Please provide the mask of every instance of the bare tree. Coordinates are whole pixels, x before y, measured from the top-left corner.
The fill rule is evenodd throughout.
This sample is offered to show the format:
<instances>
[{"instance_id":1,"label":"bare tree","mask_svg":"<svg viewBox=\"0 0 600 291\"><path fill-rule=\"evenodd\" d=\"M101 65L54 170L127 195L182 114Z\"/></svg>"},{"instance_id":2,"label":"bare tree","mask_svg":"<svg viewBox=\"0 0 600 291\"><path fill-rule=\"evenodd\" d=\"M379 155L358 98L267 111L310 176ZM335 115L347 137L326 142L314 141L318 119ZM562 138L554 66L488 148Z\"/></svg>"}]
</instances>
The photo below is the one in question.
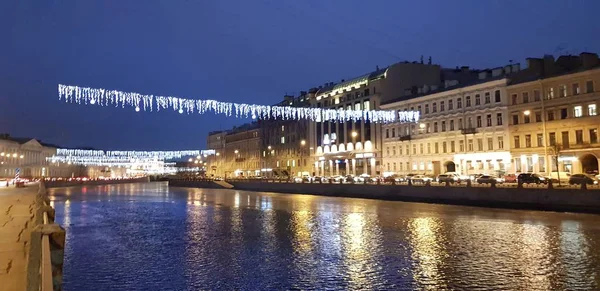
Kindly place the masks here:
<instances>
[{"instance_id":1,"label":"bare tree","mask_svg":"<svg viewBox=\"0 0 600 291\"><path fill-rule=\"evenodd\" d=\"M563 149L562 145L556 143L554 144L549 146L548 149L550 153L552 156L554 163L556 166L557 175L557 179L560 187L561 184L560 173L559 159L560 153Z\"/></svg>"}]
</instances>

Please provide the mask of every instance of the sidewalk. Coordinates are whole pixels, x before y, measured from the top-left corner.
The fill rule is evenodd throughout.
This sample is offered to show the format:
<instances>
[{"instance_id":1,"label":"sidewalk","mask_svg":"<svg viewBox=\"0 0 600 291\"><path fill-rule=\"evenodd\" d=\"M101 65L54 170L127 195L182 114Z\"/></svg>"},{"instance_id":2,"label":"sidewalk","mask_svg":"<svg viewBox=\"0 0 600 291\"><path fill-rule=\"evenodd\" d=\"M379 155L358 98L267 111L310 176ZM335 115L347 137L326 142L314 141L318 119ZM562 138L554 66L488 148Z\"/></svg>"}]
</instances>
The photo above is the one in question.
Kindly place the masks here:
<instances>
[{"instance_id":1,"label":"sidewalk","mask_svg":"<svg viewBox=\"0 0 600 291\"><path fill-rule=\"evenodd\" d=\"M27 258L29 247L30 234L34 226L34 216L35 200L38 189L38 184L31 184L24 188L6 187L0 188L0 291L9 290L26 290L27 266Z\"/></svg>"}]
</instances>

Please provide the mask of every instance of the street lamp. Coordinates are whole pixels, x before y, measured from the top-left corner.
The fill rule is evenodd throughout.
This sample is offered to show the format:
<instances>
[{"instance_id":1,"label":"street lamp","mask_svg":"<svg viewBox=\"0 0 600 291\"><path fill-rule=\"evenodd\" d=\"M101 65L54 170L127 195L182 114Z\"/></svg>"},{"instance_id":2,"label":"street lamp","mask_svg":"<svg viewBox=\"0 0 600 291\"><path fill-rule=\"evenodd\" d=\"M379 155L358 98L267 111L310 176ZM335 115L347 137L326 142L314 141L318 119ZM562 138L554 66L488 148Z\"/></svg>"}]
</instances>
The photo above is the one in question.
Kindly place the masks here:
<instances>
[{"instance_id":1,"label":"street lamp","mask_svg":"<svg viewBox=\"0 0 600 291\"><path fill-rule=\"evenodd\" d=\"M233 152L236 154L240 153L239 152L237 149Z\"/></svg>"},{"instance_id":2,"label":"street lamp","mask_svg":"<svg viewBox=\"0 0 600 291\"><path fill-rule=\"evenodd\" d=\"M192 162L193 160L194 159L190 158L189 157L188 162Z\"/></svg>"},{"instance_id":3,"label":"street lamp","mask_svg":"<svg viewBox=\"0 0 600 291\"><path fill-rule=\"evenodd\" d=\"M217 151L216 156L220 156L220 152L219 154Z\"/></svg>"},{"instance_id":4,"label":"street lamp","mask_svg":"<svg viewBox=\"0 0 600 291\"><path fill-rule=\"evenodd\" d=\"M271 150L272 147L270 145L267 147L269 151L270 150Z\"/></svg>"},{"instance_id":5,"label":"street lamp","mask_svg":"<svg viewBox=\"0 0 600 291\"><path fill-rule=\"evenodd\" d=\"M301 146L305 146L306 145L306 141L305 140L301 140Z\"/></svg>"},{"instance_id":6,"label":"street lamp","mask_svg":"<svg viewBox=\"0 0 600 291\"><path fill-rule=\"evenodd\" d=\"M525 116L529 116L531 114L530 110L527 110L523 112Z\"/></svg>"},{"instance_id":7,"label":"street lamp","mask_svg":"<svg viewBox=\"0 0 600 291\"><path fill-rule=\"evenodd\" d=\"M352 138L353 138L357 137L358 133L355 131L354 130L351 134Z\"/></svg>"}]
</instances>

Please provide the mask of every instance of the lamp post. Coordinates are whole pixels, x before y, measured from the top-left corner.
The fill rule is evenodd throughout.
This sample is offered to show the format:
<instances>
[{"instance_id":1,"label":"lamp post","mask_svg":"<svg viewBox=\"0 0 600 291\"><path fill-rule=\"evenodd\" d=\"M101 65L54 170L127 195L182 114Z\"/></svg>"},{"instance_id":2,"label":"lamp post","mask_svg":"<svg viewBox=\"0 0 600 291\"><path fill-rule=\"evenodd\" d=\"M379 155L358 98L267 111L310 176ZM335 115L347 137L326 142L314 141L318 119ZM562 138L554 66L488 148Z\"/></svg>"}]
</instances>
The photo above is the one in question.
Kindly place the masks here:
<instances>
[{"instance_id":1,"label":"lamp post","mask_svg":"<svg viewBox=\"0 0 600 291\"><path fill-rule=\"evenodd\" d=\"M305 150L306 141L304 139L300 141L301 150L301 154L300 156L301 158L299 162L299 166L302 172L304 171L304 166L301 164L304 162Z\"/></svg>"}]
</instances>

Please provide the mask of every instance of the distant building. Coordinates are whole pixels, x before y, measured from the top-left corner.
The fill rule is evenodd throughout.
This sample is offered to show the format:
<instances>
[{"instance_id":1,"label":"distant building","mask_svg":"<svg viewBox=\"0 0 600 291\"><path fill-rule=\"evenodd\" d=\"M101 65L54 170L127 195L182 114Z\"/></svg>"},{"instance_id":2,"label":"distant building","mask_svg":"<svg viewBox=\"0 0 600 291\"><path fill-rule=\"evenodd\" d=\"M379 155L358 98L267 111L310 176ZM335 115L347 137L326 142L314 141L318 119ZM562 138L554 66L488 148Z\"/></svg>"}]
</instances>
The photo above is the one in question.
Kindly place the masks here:
<instances>
[{"instance_id":1,"label":"distant building","mask_svg":"<svg viewBox=\"0 0 600 291\"><path fill-rule=\"evenodd\" d=\"M479 173L502 174L510 167L511 159L508 142L507 103L506 87L508 82L507 76L520 70L519 64L479 71L475 75L471 70L463 80L456 80L459 76L448 70L443 86L438 87L426 86L417 90L417 94L402 97L382 105L382 109L403 111L414 110L419 111L421 119L418 124L387 124L383 126L383 162L384 172L399 174L414 173L436 175L446 172L456 172L466 175ZM467 72L468 68L455 69L454 72L462 71Z\"/></svg>"},{"instance_id":2,"label":"distant building","mask_svg":"<svg viewBox=\"0 0 600 291\"><path fill-rule=\"evenodd\" d=\"M258 121L261 132L261 167L262 175L268 177L275 177L298 176L302 174L309 174L312 170L312 164L309 160L308 127L309 122L305 120L289 120L270 119ZM301 92L298 97L286 95L283 101L274 105L278 106L309 107L310 103L309 100L312 93L313 97L316 90L312 92Z\"/></svg>"},{"instance_id":3,"label":"distant building","mask_svg":"<svg viewBox=\"0 0 600 291\"><path fill-rule=\"evenodd\" d=\"M223 169L223 177L249 177L260 176L260 161L261 157L260 152L261 148L260 133L260 126L255 122L236 127L226 133L223 153L219 155Z\"/></svg>"},{"instance_id":4,"label":"distant building","mask_svg":"<svg viewBox=\"0 0 600 291\"><path fill-rule=\"evenodd\" d=\"M350 80L342 80L339 84L329 83L318 89L315 98L311 98L311 107L353 110L379 110L381 104L390 102L395 99L417 94L419 88L434 89L444 84L446 74L451 75L452 80L471 77L474 73L467 68L463 70L454 70L442 69L439 65L418 63L402 62L372 72ZM382 149L383 151L381 124L372 123L368 121L348 122L343 123L326 121L322 122L317 121L310 124L309 131L309 136L312 160L314 167L312 172L316 175L322 175L326 176L351 174L356 175L364 174L377 175L382 174Z\"/></svg>"},{"instance_id":5,"label":"distant building","mask_svg":"<svg viewBox=\"0 0 600 291\"><path fill-rule=\"evenodd\" d=\"M600 126L600 118L597 113L600 97L600 61L595 53L582 53L578 56L561 56L555 60L553 56L526 59L529 67L512 78L507 89L509 100L509 132L515 172L530 172L551 173L555 176L557 171L571 173L598 173L598 158L600 158L600 143L598 137L598 130Z\"/></svg>"},{"instance_id":6,"label":"distant building","mask_svg":"<svg viewBox=\"0 0 600 291\"><path fill-rule=\"evenodd\" d=\"M208 149L216 150L214 155L209 155L206 160L207 165L206 170L206 174L210 177L224 177L224 165L223 160L225 149L225 136L227 135L227 131L214 131L210 132L207 138L207 145Z\"/></svg>"}]
</instances>

